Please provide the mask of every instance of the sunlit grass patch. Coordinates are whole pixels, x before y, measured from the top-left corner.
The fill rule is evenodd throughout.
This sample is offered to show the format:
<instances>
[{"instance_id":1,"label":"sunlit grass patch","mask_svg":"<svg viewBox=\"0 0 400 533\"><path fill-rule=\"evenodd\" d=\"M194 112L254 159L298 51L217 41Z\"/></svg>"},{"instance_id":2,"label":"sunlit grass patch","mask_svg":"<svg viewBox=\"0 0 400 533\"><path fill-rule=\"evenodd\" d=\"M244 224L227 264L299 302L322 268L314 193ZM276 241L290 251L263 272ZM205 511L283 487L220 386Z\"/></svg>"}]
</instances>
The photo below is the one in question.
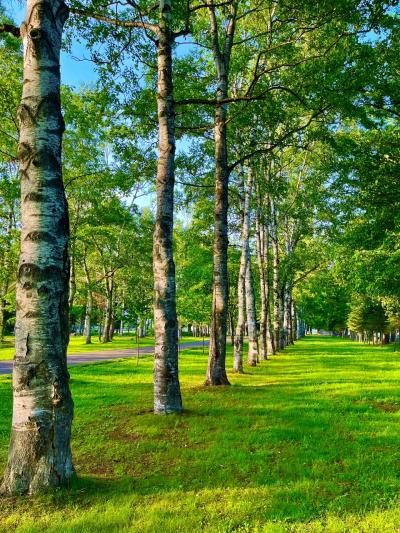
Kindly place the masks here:
<instances>
[{"instance_id":1,"label":"sunlit grass patch","mask_svg":"<svg viewBox=\"0 0 400 533\"><path fill-rule=\"evenodd\" d=\"M398 426L400 420L399 355L387 347L361 345L340 339L310 337L243 375L229 374L231 387L211 388L203 386L207 357L200 348L182 352L180 358L181 381L185 412L182 416L157 417L152 414L152 360L148 358L138 361L126 360L73 367L71 371L75 408L73 451L79 478L69 490L60 491L51 496L3 501L0 511L0 526L3 530L71 532L124 531L195 531L326 532L359 531L393 532L399 530L400 454ZM2 377L0 381L0 463L5 465L11 410L11 377ZM229 354L228 370L233 363Z\"/></svg>"}]
</instances>

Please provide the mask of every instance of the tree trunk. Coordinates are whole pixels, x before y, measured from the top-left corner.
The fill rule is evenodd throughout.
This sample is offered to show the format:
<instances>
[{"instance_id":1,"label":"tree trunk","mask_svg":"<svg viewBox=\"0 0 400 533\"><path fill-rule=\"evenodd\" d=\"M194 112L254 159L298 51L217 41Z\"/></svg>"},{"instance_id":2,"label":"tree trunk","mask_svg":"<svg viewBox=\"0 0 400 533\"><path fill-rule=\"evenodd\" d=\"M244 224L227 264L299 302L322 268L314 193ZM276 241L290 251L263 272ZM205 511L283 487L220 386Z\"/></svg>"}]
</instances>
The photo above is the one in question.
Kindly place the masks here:
<instances>
[{"instance_id":1,"label":"tree trunk","mask_svg":"<svg viewBox=\"0 0 400 533\"><path fill-rule=\"evenodd\" d=\"M227 252L228 241L227 228L228 186L228 175L226 161L226 127L221 123L225 121L225 111L217 112L215 134L217 165L215 199L215 227L213 257L213 300L209 357L206 380L206 384L213 385L224 385L229 384L225 369L226 349L226 340L228 293Z\"/></svg>"},{"instance_id":2,"label":"tree trunk","mask_svg":"<svg viewBox=\"0 0 400 533\"><path fill-rule=\"evenodd\" d=\"M214 216L213 276L213 294L211 328L208 364L205 385L229 385L226 370L226 344L228 297L228 268L227 264L228 238L227 216L228 212L228 196L229 174L227 146L227 104L219 103L215 109L214 135L215 151L215 183ZM232 3L230 7L230 17L225 30L226 36L224 51L220 48L217 23L214 6L210 6L208 10L210 18L212 49L217 73L217 85L216 98L218 102L228 97L228 83L230 59L235 28L236 14L236 4Z\"/></svg>"},{"instance_id":3,"label":"tree trunk","mask_svg":"<svg viewBox=\"0 0 400 533\"><path fill-rule=\"evenodd\" d=\"M115 292L113 288L113 296L111 304L111 310L109 319L108 324L109 331L108 332L108 336L110 340L111 341L112 341L114 336L115 330L115 298L114 294Z\"/></svg>"},{"instance_id":4,"label":"tree trunk","mask_svg":"<svg viewBox=\"0 0 400 533\"><path fill-rule=\"evenodd\" d=\"M291 307L289 290L289 286L288 282L286 282L283 293L283 299L282 297L283 305L283 333L284 333L283 337L283 341L285 348L289 344L289 340L291 316Z\"/></svg>"},{"instance_id":5,"label":"tree trunk","mask_svg":"<svg viewBox=\"0 0 400 533\"><path fill-rule=\"evenodd\" d=\"M229 327L229 331L231 338L231 345L234 346L235 344L235 332L234 317L234 313L232 307L228 308L229 321L228 323ZM206 334L210 335L210 326L208 326L208 333Z\"/></svg>"},{"instance_id":6,"label":"tree trunk","mask_svg":"<svg viewBox=\"0 0 400 533\"><path fill-rule=\"evenodd\" d=\"M247 363L251 366L256 366L258 361L258 340L256 318L256 309L254 293L253 281L251 263L249 254L248 254L245 283L246 287L246 305L247 315L248 337L248 341L249 345Z\"/></svg>"},{"instance_id":7,"label":"tree trunk","mask_svg":"<svg viewBox=\"0 0 400 533\"><path fill-rule=\"evenodd\" d=\"M244 222L247 226L245 249L245 258L246 262L245 273L245 295L247 322L249 348L247 361L250 366L256 366L258 359L258 341L257 328L256 309L253 284L252 267L251 267L249 239L250 235L250 219L251 211L250 206L253 184L253 173L252 169L249 169L246 187L246 193L244 211Z\"/></svg>"},{"instance_id":8,"label":"tree trunk","mask_svg":"<svg viewBox=\"0 0 400 533\"><path fill-rule=\"evenodd\" d=\"M253 180L252 170L249 170L244 193L244 201L242 204L243 209L242 214L241 255L238 282L238 318L235 337L234 353L233 372L243 373L243 347L245 320L246 292L246 272L248 263L249 247L250 212L250 203Z\"/></svg>"},{"instance_id":9,"label":"tree trunk","mask_svg":"<svg viewBox=\"0 0 400 533\"><path fill-rule=\"evenodd\" d=\"M286 299L285 301L286 292L284 289L285 285L284 283L279 295L280 300L279 307L279 350L283 350L286 345L285 338L286 340L285 321L285 307Z\"/></svg>"},{"instance_id":10,"label":"tree trunk","mask_svg":"<svg viewBox=\"0 0 400 533\"><path fill-rule=\"evenodd\" d=\"M85 313L84 328L85 344L90 344L92 343L91 338L91 324L92 302L92 293L89 287L87 290Z\"/></svg>"},{"instance_id":11,"label":"tree trunk","mask_svg":"<svg viewBox=\"0 0 400 533\"><path fill-rule=\"evenodd\" d=\"M121 317L118 332L119 336L121 336L121 338L124 334L124 319L125 305L124 300L122 300L121 305ZM122 294L122 298L124 298L124 294Z\"/></svg>"},{"instance_id":12,"label":"tree trunk","mask_svg":"<svg viewBox=\"0 0 400 533\"><path fill-rule=\"evenodd\" d=\"M70 310L72 308L76 293L77 288L76 281L76 270L75 265L76 261L75 256L75 244L71 247L70 256L70 275L69 292L68 305Z\"/></svg>"},{"instance_id":13,"label":"tree trunk","mask_svg":"<svg viewBox=\"0 0 400 533\"><path fill-rule=\"evenodd\" d=\"M154 363L154 411L159 414L183 412L178 372L178 326L176 310L176 294L175 267L173 257L173 221L174 197L175 121L175 107L173 95L172 62L172 49L173 35L170 27L171 19L171 0L161 1L160 26L157 51L158 70L157 105L158 112L159 138L156 187L157 191L157 208L153 244L154 298L154 328L155 340Z\"/></svg>"},{"instance_id":14,"label":"tree trunk","mask_svg":"<svg viewBox=\"0 0 400 533\"><path fill-rule=\"evenodd\" d=\"M293 317L293 301L292 288L290 284L288 284L288 293L287 312L288 334L288 344L294 344L294 338Z\"/></svg>"},{"instance_id":15,"label":"tree trunk","mask_svg":"<svg viewBox=\"0 0 400 533\"><path fill-rule=\"evenodd\" d=\"M218 106L215 115L215 126L214 130L215 140L216 178L214 213L215 219L213 257L213 295L211 329L209 356L206 380L206 385L225 385L229 384L225 368L226 352L227 315L228 299L228 280L227 261L228 239L227 217L228 207L228 189L229 175L227 157L226 126L226 106Z\"/></svg>"},{"instance_id":16,"label":"tree trunk","mask_svg":"<svg viewBox=\"0 0 400 533\"><path fill-rule=\"evenodd\" d=\"M1 297L0 300L0 343L4 341L4 322L5 316L4 301Z\"/></svg>"},{"instance_id":17,"label":"tree trunk","mask_svg":"<svg viewBox=\"0 0 400 533\"><path fill-rule=\"evenodd\" d=\"M291 327L292 339L292 343L293 345L296 340L298 340L298 326L297 313L296 306L292 295L292 322Z\"/></svg>"},{"instance_id":18,"label":"tree trunk","mask_svg":"<svg viewBox=\"0 0 400 533\"><path fill-rule=\"evenodd\" d=\"M16 350L13 379L13 419L8 461L1 490L8 494L31 493L65 484L74 474L70 445L70 436L73 413L73 404L70 392L66 353L68 342L68 300L69 278L68 243L69 227L67 206L61 174L61 143L64 127L60 102L60 73L59 64L62 29L69 12L62 0L27 0L27 16L21 28L24 46L24 80L22 100L18 115L20 124L19 157L20 164L22 220L20 258L17 279Z\"/></svg>"},{"instance_id":19,"label":"tree trunk","mask_svg":"<svg viewBox=\"0 0 400 533\"><path fill-rule=\"evenodd\" d=\"M5 319L5 312L6 302L5 297L8 291L9 281L7 276L2 285L0 293L0 343L4 341Z\"/></svg>"},{"instance_id":20,"label":"tree trunk","mask_svg":"<svg viewBox=\"0 0 400 533\"><path fill-rule=\"evenodd\" d=\"M276 354L277 349L276 348L274 336L274 332L270 307L269 297L267 303L268 304L267 323L267 350L269 354ZM268 289L268 296L270 297L272 291L270 286ZM270 284L269 279L267 277L267 282L269 286Z\"/></svg>"},{"instance_id":21,"label":"tree trunk","mask_svg":"<svg viewBox=\"0 0 400 533\"><path fill-rule=\"evenodd\" d=\"M86 281L86 292L87 290L85 313L84 332L85 340L85 344L92 344L91 337L91 317L93 304L93 300L91 288L91 283L89 270L87 266L86 259L84 259L83 264L85 273Z\"/></svg>"},{"instance_id":22,"label":"tree trunk","mask_svg":"<svg viewBox=\"0 0 400 533\"><path fill-rule=\"evenodd\" d=\"M268 218L269 204L268 196L265 194L265 205L262 204L260 189L258 190L257 197L256 234L257 258L260 281L260 302L261 306L260 323L260 338L259 351L261 360L266 360L269 354L275 354L275 348L271 323L270 302L270 296L271 292L269 276L269 244L270 240L266 221L263 215L263 206L266 212Z\"/></svg>"},{"instance_id":23,"label":"tree trunk","mask_svg":"<svg viewBox=\"0 0 400 533\"><path fill-rule=\"evenodd\" d=\"M280 328L281 306L281 301L279 277L279 269L280 265L277 220L275 207L273 204L272 209L271 239L272 241L273 265L273 301L274 317L273 321L274 341L275 350L277 351L281 348L280 343Z\"/></svg>"},{"instance_id":24,"label":"tree trunk","mask_svg":"<svg viewBox=\"0 0 400 533\"><path fill-rule=\"evenodd\" d=\"M110 332L112 323L113 309L113 275L106 273L105 276L106 300L106 303L104 313L104 322L102 338L102 342L105 343L111 342L111 337Z\"/></svg>"},{"instance_id":25,"label":"tree trunk","mask_svg":"<svg viewBox=\"0 0 400 533\"><path fill-rule=\"evenodd\" d=\"M262 213L261 196L258 186L256 196L257 200L256 223L256 241L257 261L260 283L260 338L259 351L261 360L266 360L268 356L267 355L267 311L266 278L265 235L265 228Z\"/></svg>"}]
</instances>

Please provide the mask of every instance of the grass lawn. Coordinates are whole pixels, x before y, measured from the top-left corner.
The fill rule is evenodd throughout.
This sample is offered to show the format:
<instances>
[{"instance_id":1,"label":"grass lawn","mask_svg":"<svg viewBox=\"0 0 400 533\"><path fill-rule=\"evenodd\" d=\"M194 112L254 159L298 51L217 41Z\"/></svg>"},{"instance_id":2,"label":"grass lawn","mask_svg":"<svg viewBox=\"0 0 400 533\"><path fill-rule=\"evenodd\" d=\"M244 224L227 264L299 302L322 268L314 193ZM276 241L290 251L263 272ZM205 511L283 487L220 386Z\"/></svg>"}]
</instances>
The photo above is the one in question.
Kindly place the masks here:
<instances>
[{"instance_id":1,"label":"grass lawn","mask_svg":"<svg viewBox=\"0 0 400 533\"><path fill-rule=\"evenodd\" d=\"M0 506L0 531L43 532L213 532L360 532L391 533L400 531L400 386L400 355L389 347L364 346L341 339L309 337L257 368L248 369L244 375L230 375L232 387L206 388L202 386L207 358L199 349L182 352L180 360L181 380L185 411L182 416L156 416L152 414L152 362L142 359L138 368L132 359L70 368L75 406L73 449L78 478L72 487L47 496L32 498L3 499ZM0 471L5 466L11 413L11 376L0 377Z\"/></svg>"},{"instance_id":2,"label":"grass lawn","mask_svg":"<svg viewBox=\"0 0 400 533\"><path fill-rule=\"evenodd\" d=\"M96 335L92 336L92 344L87 345L83 336L75 336L71 335L68 350L68 354L74 354L112 350L127 349L136 349L137 346L135 335L124 335L122 338L116 335L111 343L101 343ZM5 338L5 342L0 344L0 360L12 360L14 355L14 337L9 336ZM154 346L154 337L146 337L140 339L139 347ZM182 343L194 341L201 341L201 338L187 337L182 337L180 342Z\"/></svg>"}]
</instances>

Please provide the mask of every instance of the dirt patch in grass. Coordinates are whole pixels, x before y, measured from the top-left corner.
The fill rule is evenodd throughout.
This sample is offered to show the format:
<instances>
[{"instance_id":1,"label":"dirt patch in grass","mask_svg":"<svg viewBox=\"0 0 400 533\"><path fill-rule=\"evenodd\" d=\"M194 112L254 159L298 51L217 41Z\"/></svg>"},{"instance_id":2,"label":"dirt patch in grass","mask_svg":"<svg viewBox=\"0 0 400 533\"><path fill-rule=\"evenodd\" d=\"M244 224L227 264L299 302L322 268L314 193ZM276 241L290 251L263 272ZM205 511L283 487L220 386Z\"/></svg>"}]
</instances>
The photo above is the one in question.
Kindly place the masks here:
<instances>
[{"instance_id":1,"label":"dirt patch in grass","mask_svg":"<svg viewBox=\"0 0 400 533\"><path fill-rule=\"evenodd\" d=\"M193 393L206 391L210 389L210 387L203 384L199 384L199 385L192 386L187 388L187 391Z\"/></svg>"},{"instance_id":2,"label":"dirt patch in grass","mask_svg":"<svg viewBox=\"0 0 400 533\"><path fill-rule=\"evenodd\" d=\"M383 412L392 413L399 412L400 410L400 404L383 401L378 401L358 400L354 400L353 402L354 404L365 405L372 407L378 410Z\"/></svg>"},{"instance_id":3,"label":"dirt patch in grass","mask_svg":"<svg viewBox=\"0 0 400 533\"><path fill-rule=\"evenodd\" d=\"M109 478L114 476L114 467L107 462L103 462L95 464L91 461L86 461L81 458L76 464L77 471L80 473L84 472L91 475L105 477Z\"/></svg>"},{"instance_id":4,"label":"dirt patch in grass","mask_svg":"<svg viewBox=\"0 0 400 533\"><path fill-rule=\"evenodd\" d=\"M79 475L83 473L97 476L108 477L112 477L114 474L114 465L109 461L103 458L96 461L94 457L88 454L80 455L79 458L75 460L75 467Z\"/></svg>"},{"instance_id":5,"label":"dirt patch in grass","mask_svg":"<svg viewBox=\"0 0 400 533\"><path fill-rule=\"evenodd\" d=\"M108 433L108 438L109 438L115 441L124 442L131 442L139 440L141 437L140 435L127 433L121 429L118 429Z\"/></svg>"},{"instance_id":6,"label":"dirt patch in grass","mask_svg":"<svg viewBox=\"0 0 400 533\"><path fill-rule=\"evenodd\" d=\"M107 465L98 465L98 466L90 468L88 472L92 475L98 476L107 477L113 476L114 472L112 468L111 468Z\"/></svg>"},{"instance_id":7,"label":"dirt patch in grass","mask_svg":"<svg viewBox=\"0 0 400 533\"><path fill-rule=\"evenodd\" d=\"M394 413L400 411L400 405L398 404L391 403L387 402L372 402L371 405L377 409L384 412Z\"/></svg>"},{"instance_id":8,"label":"dirt patch in grass","mask_svg":"<svg viewBox=\"0 0 400 533\"><path fill-rule=\"evenodd\" d=\"M118 413L128 414L133 416L149 414L153 414L154 410L151 408L142 408L144 409L132 408L130 407L125 404L121 404L110 407L112 408L109 409L115 412Z\"/></svg>"}]
</instances>

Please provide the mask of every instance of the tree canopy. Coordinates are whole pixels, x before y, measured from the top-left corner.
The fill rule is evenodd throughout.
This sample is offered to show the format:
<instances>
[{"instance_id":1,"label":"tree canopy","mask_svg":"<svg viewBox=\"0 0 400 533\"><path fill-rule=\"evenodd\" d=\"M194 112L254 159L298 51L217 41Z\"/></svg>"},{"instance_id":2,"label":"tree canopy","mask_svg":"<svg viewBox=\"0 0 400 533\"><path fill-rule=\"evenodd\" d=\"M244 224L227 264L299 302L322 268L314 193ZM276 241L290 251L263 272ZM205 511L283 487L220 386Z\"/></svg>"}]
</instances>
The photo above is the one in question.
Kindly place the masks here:
<instances>
[{"instance_id":1,"label":"tree canopy","mask_svg":"<svg viewBox=\"0 0 400 533\"><path fill-rule=\"evenodd\" d=\"M183 412L178 367L179 338L186 332L210 336L206 386L229 385L225 361L227 338L235 347L234 372L243 372L244 351L248 349L247 363L252 367L285 348L311 328L383 343L399 337L400 268L399 27L398 2L376 0L308 1L245 0L171 2L77 0L35 3L27 1L28 19L18 29L4 3L0 3L0 340L16 331L17 363L36 349L49 369L56 359L59 372L52 382L43 377L46 401L55 403L54 393L69 399L66 353L68 334L83 335L89 345L93 334L110 344L115 335L155 333L154 410L160 414ZM78 43L85 51L96 81L77 86L72 78L60 87L60 49L68 55ZM23 380L28 394L37 394L37 387L25 373ZM58 355L50 354L50 336ZM45 330L46 319L55 331ZM14 400L22 390L14 387Z\"/></svg>"}]
</instances>

